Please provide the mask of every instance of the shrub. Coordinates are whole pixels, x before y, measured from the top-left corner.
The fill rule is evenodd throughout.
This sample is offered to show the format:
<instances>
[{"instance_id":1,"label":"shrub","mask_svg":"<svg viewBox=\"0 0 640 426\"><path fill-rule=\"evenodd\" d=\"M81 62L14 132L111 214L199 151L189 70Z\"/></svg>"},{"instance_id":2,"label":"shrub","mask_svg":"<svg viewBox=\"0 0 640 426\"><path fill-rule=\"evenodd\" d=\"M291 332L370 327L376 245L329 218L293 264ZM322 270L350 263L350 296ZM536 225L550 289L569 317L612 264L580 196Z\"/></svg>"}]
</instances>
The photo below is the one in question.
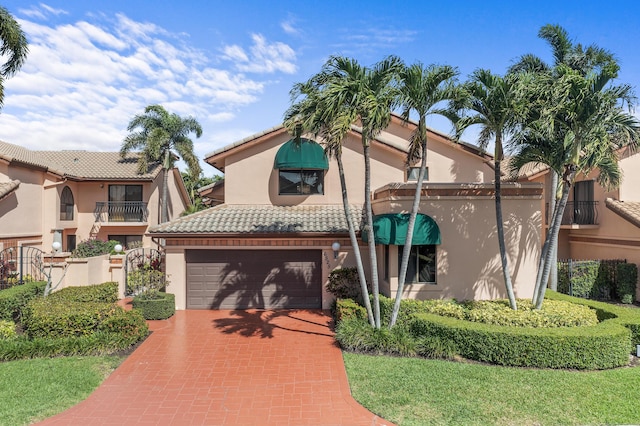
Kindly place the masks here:
<instances>
[{"instance_id":1,"label":"shrub","mask_svg":"<svg viewBox=\"0 0 640 426\"><path fill-rule=\"evenodd\" d=\"M159 292L154 299L153 295L147 294L134 297L132 303L133 308L139 310L144 318L148 320L160 320L170 318L175 312L175 295L170 293L165 293Z\"/></svg>"},{"instance_id":2,"label":"shrub","mask_svg":"<svg viewBox=\"0 0 640 426\"><path fill-rule=\"evenodd\" d=\"M120 243L114 240L105 241L94 239L89 239L81 242L77 244L76 249L72 253L72 257L79 258L83 258L97 256L114 252L114 247Z\"/></svg>"},{"instance_id":3,"label":"shrub","mask_svg":"<svg viewBox=\"0 0 640 426\"><path fill-rule=\"evenodd\" d=\"M361 300L361 286L357 270L358 269L350 267L348 268L342 268L331 271L329 275L329 281L327 285L327 291L334 295L337 299L348 299Z\"/></svg>"},{"instance_id":4,"label":"shrub","mask_svg":"<svg viewBox=\"0 0 640 426\"><path fill-rule=\"evenodd\" d=\"M578 297L595 299L610 300L615 289L617 278L617 265L626 262L623 260L576 260L558 262L558 291Z\"/></svg>"},{"instance_id":5,"label":"shrub","mask_svg":"<svg viewBox=\"0 0 640 426\"><path fill-rule=\"evenodd\" d=\"M0 340L13 339L16 335L16 327L15 329L16 324L12 321L2 320L0 320Z\"/></svg>"},{"instance_id":6,"label":"shrub","mask_svg":"<svg viewBox=\"0 0 640 426\"><path fill-rule=\"evenodd\" d=\"M150 268L144 268L140 269L137 269L127 274L127 294L132 295L140 295L148 292L153 294L165 289L168 282L163 271Z\"/></svg>"},{"instance_id":7,"label":"shrub","mask_svg":"<svg viewBox=\"0 0 640 426\"><path fill-rule=\"evenodd\" d=\"M635 298L638 273L637 265L632 263L621 263L617 265L616 293L618 298L622 303L629 304L633 303Z\"/></svg>"},{"instance_id":8,"label":"shrub","mask_svg":"<svg viewBox=\"0 0 640 426\"><path fill-rule=\"evenodd\" d=\"M93 302L114 303L119 299L117 282L108 282L100 284L85 286L77 286L67 287L51 294L47 297L57 301L66 302Z\"/></svg>"},{"instance_id":9,"label":"shrub","mask_svg":"<svg viewBox=\"0 0 640 426\"><path fill-rule=\"evenodd\" d=\"M121 335L124 339L145 337L148 333L148 326L141 313L135 310L127 311L123 309L119 308L114 313L108 317L98 325L97 332L104 332Z\"/></svg>"},{"instance_id":10,"label":"shrub","mask_svg":"<svg viewBox=\"0 0 640 426\"><path fill-rule=\"evenodd\" d=\"M0 320L9 320L16 321L20 319L22 315L22 311L29 301L35 298L43 295L46 282L30 282L24 284L6 289L0 291Z\"/></svg>"},{"instance_id":11,"label":"shrub","mask_svg":"<svg viewBox=\"0 0 640 426\"><path fill-rule=\"evenodd\" d=\"M56 300L52 298L31 300L24 310L22 324L28 336L32 338L45 337L67 337L88 335L96 331L100 323L114 313L119 307L112 303L88 302L71 302Z\"/></svg>"},{"instance_id":12,"label":"shrub","mask_svg":"<svg viewBox=\"0 0 640 426\"><path fill-rule=\"evenodd\" d=\"M336 304L336 322L340 322L344 319L353 318L358 318L362 320L367 321L367 313L365 308L356 302L352 299L337 299Z\"/></svg>"},{"instance_id":13,"label":"shrub","mask_svg":"<svg viewBox=\"0 0 640 426\"><path fill-rule=\"evenodd\" d=\"M338 325L336 329L336 339L344 349L359 352L377 354L386 354L408 356L416 356L416 345L415 341L409 333L404 329L400 327L395 327L390 330L385 327L379 329L375 329L369 325L367 321L356 317L344 318Z\"/></svg>"}]
</instances>

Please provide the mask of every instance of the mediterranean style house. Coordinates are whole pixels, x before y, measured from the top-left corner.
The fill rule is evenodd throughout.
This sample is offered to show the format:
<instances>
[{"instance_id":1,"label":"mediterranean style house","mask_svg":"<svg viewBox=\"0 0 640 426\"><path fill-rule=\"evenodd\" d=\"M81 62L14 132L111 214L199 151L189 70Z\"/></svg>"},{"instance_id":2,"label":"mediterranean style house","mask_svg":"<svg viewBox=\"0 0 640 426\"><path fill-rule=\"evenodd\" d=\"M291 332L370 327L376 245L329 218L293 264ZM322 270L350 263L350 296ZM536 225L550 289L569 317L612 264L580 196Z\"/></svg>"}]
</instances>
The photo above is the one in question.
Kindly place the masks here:
<instances>
[{"instance_id":1,"label":"mediterranean style house","mask_svg":"<svg viewBox=\"0 0 640 426\"><path fill-rule=\"evenodd\" d=\"M165 240L166 268L170 284L166 290L175 294L177 309L308 308L329 308L333 299L325 288L331 270L355 265L354 251L348 236L336 161L323 156L322 140L303 139L299 142L294 141L283 126L277 126L210 153L204 159L225 175L224 182L206 190L216 205L206 210L149 228L149 236ZM471 145L454 142L444 135L430 130L427 156L428 176L424 184L404 298L487 299L505 297L496 232L493 182L493 158ZM372 194L364 194L364 160L359 128L354 126L344 142L342 151L348 195L366 271L370 269L367 245L361 238L364 197L372 197L378 271L382 294L394 296L398 281L398 265L406 232L406 221L415 190L416 168L406 166L408 142L417 125L394 116L389 126L370 144ZM541 239L542 185L538 183L504 183L503 204L509 260L517 297L531 297Z\"/></svg>"},{"instance_id":2,"label":"mediterranean style house","mask_svg":"<svg viewBox=\"0 0 640 426\"><path fill-rule=\"evenodd\" d=\"M607 190L597 183L597 171L588 176L578 175L563 217L558 240L558 258L578 260L609 259L624 259L631 263L640 264L640 190L640 153L627 148L620 150L618 164L622 173L622 182L618 188ZM550 174L547 167L528 164L518 177L519 182L538 182L544 184L545 192L542 208L547 211L545 222L545 233L550 220L547 206L551 196L548 190L550 186ZM640 300L640 292L635 297Z\"/></svg>"},{"instance_id":3,"label":"mediterranean style house","mask_svg":"<svg viewBox=\"0 0 640 426\"><path fill-rule=\"evenodd\" d=\"M122 160L118 152L62 151L33 151L10 143L0 142L0 249L24 245L36 247L48 252L54 241L60 242L62 251L71 252L79 242L93 238L119 241L126 247L140 244L148 246L152 244L151 237L145 235L148 227L159 223L160 211L159 202L162 186L162 170L160 164L153 164L145 174L137 174L137 154L131 154ZM178 170L174 169L170 173L168 179L170 219L178 216L191 203Z\"/></svg>"}]
</instances>

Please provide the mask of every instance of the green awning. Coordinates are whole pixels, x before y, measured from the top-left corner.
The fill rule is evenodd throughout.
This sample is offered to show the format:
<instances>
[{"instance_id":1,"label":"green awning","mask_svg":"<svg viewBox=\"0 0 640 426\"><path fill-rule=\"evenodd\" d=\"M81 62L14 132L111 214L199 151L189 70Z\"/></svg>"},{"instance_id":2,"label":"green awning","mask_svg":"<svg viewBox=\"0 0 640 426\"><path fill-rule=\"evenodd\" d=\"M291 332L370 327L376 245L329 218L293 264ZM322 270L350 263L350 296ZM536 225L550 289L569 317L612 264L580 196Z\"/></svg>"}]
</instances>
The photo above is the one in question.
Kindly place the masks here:
<instances>
[{"instance_id":1,"label":"green awning","mask_svg":"<svg viewBox=\"0 0 640 426\"><path fill-rule=\"evenodd\" d=\"M329 167L327 158L322 147L317 143L309 139L301 138L298 143L296 139L292 139L283 144L276 154L274 165L274 169L304 169L327 170Z\"/></svg>"},{"instance_id":2,"label":"green awning","mask_svg":"<svg viewBox=\"0 0 640 426\"><path fill-rule=\"evenodd\" d=\"M409 214L383 214L374 216L373 223L373 227L376 244L391 245L403 245L405 244L409 218ZM424 245L441 244L441 237L439 228L436 222L429 216L422 214L417 214L413 232L412 245ZM368 242L367 233L362 231L362 241Z\"/></svg>"}]
</instances>

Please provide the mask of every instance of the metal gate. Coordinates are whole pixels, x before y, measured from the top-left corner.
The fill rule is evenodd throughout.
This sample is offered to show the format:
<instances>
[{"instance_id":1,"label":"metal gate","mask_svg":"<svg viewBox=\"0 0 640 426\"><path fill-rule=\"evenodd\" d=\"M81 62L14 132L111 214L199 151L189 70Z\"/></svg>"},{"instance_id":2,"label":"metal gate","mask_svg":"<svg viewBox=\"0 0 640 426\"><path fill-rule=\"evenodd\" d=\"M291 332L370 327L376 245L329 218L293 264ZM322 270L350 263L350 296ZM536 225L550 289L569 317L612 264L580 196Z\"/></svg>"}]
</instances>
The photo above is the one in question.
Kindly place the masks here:
<instances>
[{"instance_id":1,"label":"metal gate","mask_svg":"<svg viewBox=\"0 0 640 426\"><path fill-rule=\"evenodd\" d=\"M164 281L165 266L164 261L164 253L160 250L149 248L138 248L129 251L126 255L124 261L125 283L125 296L132 296L136 294L136 287L130 282L134 272L143 270L152 272L157 271L162 272L162 276Z\"/></svg>"},{"instance_id":2,"label":"metal gate","mask_svg":"<svg viewBox=\"0 0 640 426\"><path fill-rule=\"evenodd\" d=\"M27 246L21 246L7 248L0 251L0 290L33 281L43 281L47 279L44 269L44 265L43 261L44 253L41 249Z\"/></svg>"}]
</instances>

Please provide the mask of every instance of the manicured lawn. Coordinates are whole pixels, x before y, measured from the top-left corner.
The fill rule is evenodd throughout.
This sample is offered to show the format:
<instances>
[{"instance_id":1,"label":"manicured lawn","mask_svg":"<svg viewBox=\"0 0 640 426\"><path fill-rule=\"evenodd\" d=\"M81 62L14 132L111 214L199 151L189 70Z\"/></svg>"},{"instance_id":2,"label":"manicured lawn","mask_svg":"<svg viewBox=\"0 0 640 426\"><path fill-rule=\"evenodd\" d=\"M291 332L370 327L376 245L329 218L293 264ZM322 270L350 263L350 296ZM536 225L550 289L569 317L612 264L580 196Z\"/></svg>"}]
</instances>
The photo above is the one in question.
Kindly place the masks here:
<instances>
[{"instance_id":1,"label":"manicured lawn","mask_svg":"<svg viewBox=\"0 0 640 426\"><path fill-rule=\"evenodd\" d=\"M524 369L411 358L401 358L344 353L345 364L354 398L371 411L401 426L410 425L572 425L595 424L640 424L640 367L590 372Z\"/></svg>"},{"instance_id":2,"label":"manicured lawn","mask_svg":"<svg viewBox=\"0 0 640 426\"><path fill-rule=\"evenodd\" d=\"M51 416L65 410L86 398L125 358L117 356L103 356L101 357L67 357L61 358L24 360L0 363L0 425L25 425Z\"/></svg>"}]
</instances>

